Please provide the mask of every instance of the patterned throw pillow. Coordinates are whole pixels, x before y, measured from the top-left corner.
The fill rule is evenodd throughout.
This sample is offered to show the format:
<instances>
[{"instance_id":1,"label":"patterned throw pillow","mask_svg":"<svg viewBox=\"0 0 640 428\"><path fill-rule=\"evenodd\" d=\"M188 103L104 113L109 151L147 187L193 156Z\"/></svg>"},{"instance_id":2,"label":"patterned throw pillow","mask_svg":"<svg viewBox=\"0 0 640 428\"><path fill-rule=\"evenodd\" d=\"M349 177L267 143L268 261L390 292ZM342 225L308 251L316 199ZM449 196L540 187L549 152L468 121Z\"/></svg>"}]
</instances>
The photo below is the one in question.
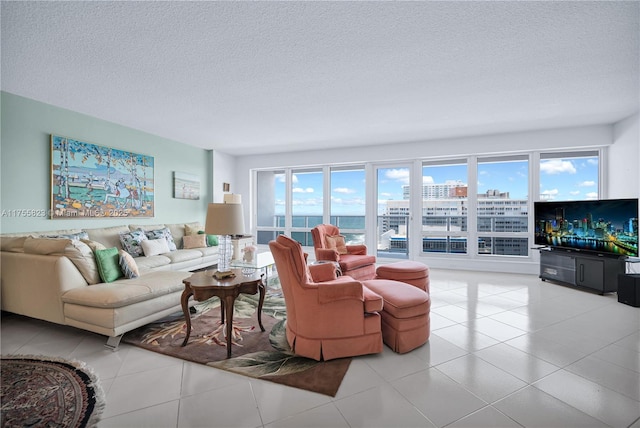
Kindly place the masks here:
<instances>
[{"instance_id":1,"label":"patterned throw pillow","mask_svg":"<svg viewBox=\"0 0 640 428\"><path fill-rule=\"evenodd\" d=\"M142 249L141 242L147 240L147 237L144 231L140 229L134 231L128 232L124 232L120 233L120 241L123 249L134 257L139 257L144 254Z\"/></svg>"},{"instance_id":2,"label":"patterned throw pillow","mask_svg":"<svg viewBox=\"0 0 640 428\"><path fill-rule=\"evenodd\" d=\"M169 250L174 252L177 248L172 235L168 228L161 229L145 231L146 237L150 240L160 239L164 238L167 242Z\"/></svg>"},{"instance_id":3,"label":"patterned throw pillow","mask_svg":"<svg viewBox=\"0 0 640 428\"><path fill-rule=\"evenodd\" d=\"M130 254L123 250L119 250L119 265L121 270L125 277L129 279L136 278L140 275L138 268L134 258Z\"/></svg>"},{"instance_id":4,"label":"patterned throw pillow","mask_svg":"<svg viewBox=\"0 0 640 428\"><path fill-rule=\"evenodd\" d=\"M328 249L335 249L340 254L347 254L347 250L344 236L341 235L331 236L326 235L326 242Z\"/></svg>"},{"instance_id":5,"label":"patterned throw pillow","mask_svg":"<svg viewBox=\"0 0 640 428\"><path fill-rule=\"evenodd\" d=\"M46 238L59 238L57 239L63 238L67 239L78 240L89 239L89 236L87 232L84 231L76 233L70 234L45 235L41 235L41 237Z\"/></svg>"}]
</instances>

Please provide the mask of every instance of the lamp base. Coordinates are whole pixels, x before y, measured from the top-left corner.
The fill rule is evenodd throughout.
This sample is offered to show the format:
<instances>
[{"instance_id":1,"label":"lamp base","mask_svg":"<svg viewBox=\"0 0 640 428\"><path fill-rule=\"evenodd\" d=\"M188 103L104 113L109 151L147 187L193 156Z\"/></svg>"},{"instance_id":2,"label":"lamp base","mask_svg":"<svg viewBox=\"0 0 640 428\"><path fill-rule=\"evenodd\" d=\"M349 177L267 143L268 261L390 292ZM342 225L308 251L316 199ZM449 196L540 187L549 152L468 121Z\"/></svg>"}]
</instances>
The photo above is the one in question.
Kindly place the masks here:
<instances>
[{"instance_id":1,"label":"lamp base","mask_svg":"<svg viewBox=\"0 0 640 428\"><path fill-rule=\"evenodd\" d=\"M223 279L235 277L235 274L231 271L226 271L224 272L220 271L216 271L215 273L214 271L213 277L220 280L221 279Z\"/></svg>"}]
</instances>

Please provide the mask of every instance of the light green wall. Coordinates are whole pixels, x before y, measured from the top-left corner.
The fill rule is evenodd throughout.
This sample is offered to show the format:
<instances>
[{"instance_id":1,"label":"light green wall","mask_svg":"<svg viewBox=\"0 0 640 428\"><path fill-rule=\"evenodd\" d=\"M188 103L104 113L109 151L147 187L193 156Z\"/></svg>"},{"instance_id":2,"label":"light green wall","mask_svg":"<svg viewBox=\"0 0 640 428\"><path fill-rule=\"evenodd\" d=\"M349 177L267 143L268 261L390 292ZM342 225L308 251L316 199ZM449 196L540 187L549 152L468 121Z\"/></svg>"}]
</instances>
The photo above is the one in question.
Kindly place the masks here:
<instances>
[{"instance_id":1,"label":"light green wall","mask_svg":"<svg viewBox=\"0 0 640 428\"><path fill-rule=\"evenodd\" d=\"M173 223L197 221L204 222L207 204L213 200L213 156L211 151L197 148L92 117L7 93L1 92L0 172L1 184L0 205L3 215L0 221L0 233L6 233L76 228L90 228L131 224L148 224ZM87 142L153 156L155 165L155 217L143 219L68 219L52 220L45 217L35 217L14 216L14 210L28 209L49 211L50 205L50 134L60 135ZM201 189L200 200L173 199L173 171L186 172L200 177Z\"/></svg>"}]
</instances>

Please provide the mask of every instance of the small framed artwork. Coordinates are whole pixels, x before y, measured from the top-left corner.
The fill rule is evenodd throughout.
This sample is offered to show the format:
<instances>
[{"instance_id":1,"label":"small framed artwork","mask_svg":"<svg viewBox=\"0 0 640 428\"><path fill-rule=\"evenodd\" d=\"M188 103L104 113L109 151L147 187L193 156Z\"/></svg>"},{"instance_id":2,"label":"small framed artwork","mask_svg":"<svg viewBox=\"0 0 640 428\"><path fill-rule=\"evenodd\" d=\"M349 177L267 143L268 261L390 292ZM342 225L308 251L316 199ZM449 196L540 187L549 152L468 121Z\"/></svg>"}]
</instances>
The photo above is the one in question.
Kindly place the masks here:
<instances>
[{"instance_id":1,"label":"small framed artwork","mask_svg":"<svg viewBox=\"0 0 640 428\"><path fill-rule=\"evenodd\" d=\"M174 198L182 199L200 200L200 183L199 178L195 175L176 171L174 174Z\"/></svg>"}]
</instances>

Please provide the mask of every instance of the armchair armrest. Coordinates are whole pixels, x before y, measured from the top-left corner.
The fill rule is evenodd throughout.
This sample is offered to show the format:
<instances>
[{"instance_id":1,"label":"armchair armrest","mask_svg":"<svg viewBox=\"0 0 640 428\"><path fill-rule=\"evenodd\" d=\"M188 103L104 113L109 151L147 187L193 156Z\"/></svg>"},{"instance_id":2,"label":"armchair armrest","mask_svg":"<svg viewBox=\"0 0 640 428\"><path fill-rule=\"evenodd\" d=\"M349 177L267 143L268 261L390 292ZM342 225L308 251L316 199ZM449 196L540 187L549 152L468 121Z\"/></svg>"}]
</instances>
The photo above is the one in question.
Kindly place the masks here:
<instances>
[{"instance_id":1,"label":"armchair armrest","mask_svg":"<svg viewBox=\"0 0 640 428\"><path fill-rule=\"evenodd\" d=\"M334 281L330 281L317 284L318 294L318 299L319 303L324 304L340 300L348 300L353 299L363 301L363 290L364 288L361 282L353 280L347 277L341 277Z\"/></svg>"},{"instance_id":2,"label":"armchair armrest","mask_svg":"<svg viewBox=\"0 0 640 428\"><path fill-rule=\"evenodd\" d=\"M383 308L384 302L382 297L365 286L363 288L364 302L365 312L380 312Z\"/></svg>"},{"instance_id":3,"label":"armchair armrest","mask_svg":"<svg viewBox=\"0 0 640 428\"><path fill-rule=\"evenodd\" d=\"M367 253L367 249L366 245L360 244L356 245L346 245L348 254L361 255L366 255Z\"/></svg>"},{"instance_id":4,"label":"armchair armrest","mask_svg":"<svg viewBox=\"0 0 640 428\"><path fill-rule=\"evenodd\" d=\"M323 263L319 264L312 264L308 266L313 282L322 282L331 281L337 279L337 274L335 265L332 263Z\"/></svg>"},{"instance_id":5,"label":"armchair armrest","mask_svg":"<svg viewBox=\"0 0 640 428\"><path fill-rule=\"evenodd\" d=\"M317 260L339 261L339 255L337 251L338 250L330 249L322 249L318 248L317 250L316 248L316 256Z\"/></svg>"}]
</instances>

